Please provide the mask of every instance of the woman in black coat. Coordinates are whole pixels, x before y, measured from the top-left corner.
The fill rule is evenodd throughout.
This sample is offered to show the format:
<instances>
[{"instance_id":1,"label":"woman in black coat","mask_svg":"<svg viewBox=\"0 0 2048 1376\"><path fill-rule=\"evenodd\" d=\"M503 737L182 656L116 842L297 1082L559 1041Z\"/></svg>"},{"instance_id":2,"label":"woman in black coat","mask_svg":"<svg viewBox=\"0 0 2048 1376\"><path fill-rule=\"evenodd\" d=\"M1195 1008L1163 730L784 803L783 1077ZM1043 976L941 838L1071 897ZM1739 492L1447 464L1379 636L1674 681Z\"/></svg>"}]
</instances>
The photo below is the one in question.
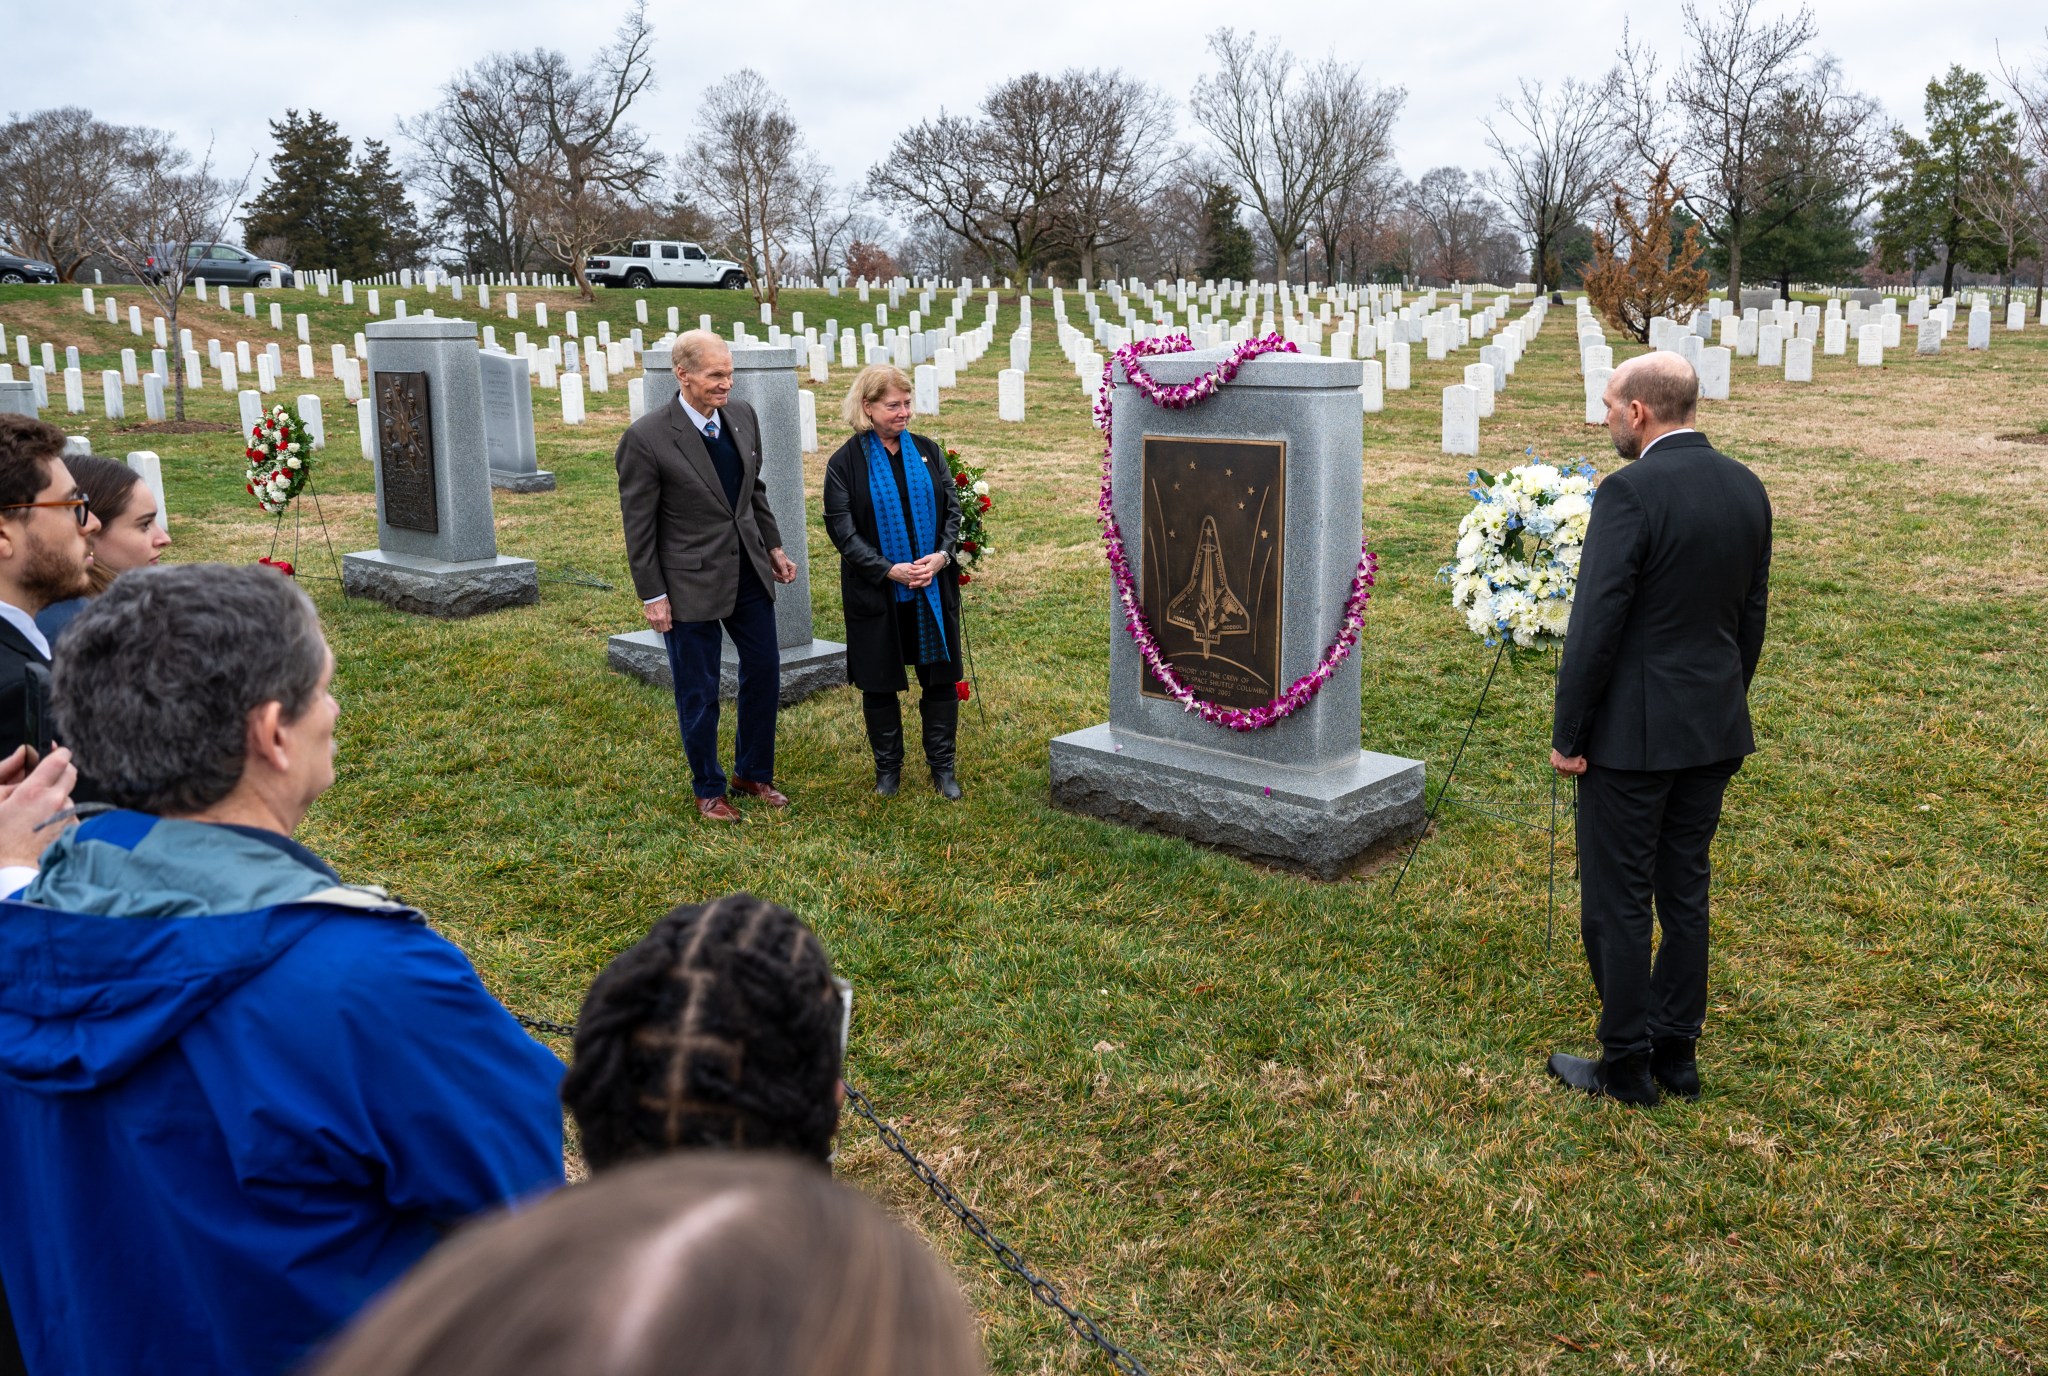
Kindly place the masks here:
<instances>
[{"instance_id":1,"label":"woman in black coat","mask_svg":"<svg viewBox=\"0 0 2048 1376\"><path fill-rule=\"evenodd\" d=\"M894 795L900 784L904 750L899 693L908 687L907 665L919 679L924 752L938 794L951 801L962 798L954 767L964 658L959 629L958 571L953 559L962 516L948 464L936 443L907 431L912 411L912 382L899 368L882 363L861 370L840 412L854 434L828 461L823 499L826 533L840 553L849 681L862 690L864 719L875 762L877 794Z\"/></svg>"}]
</instances>

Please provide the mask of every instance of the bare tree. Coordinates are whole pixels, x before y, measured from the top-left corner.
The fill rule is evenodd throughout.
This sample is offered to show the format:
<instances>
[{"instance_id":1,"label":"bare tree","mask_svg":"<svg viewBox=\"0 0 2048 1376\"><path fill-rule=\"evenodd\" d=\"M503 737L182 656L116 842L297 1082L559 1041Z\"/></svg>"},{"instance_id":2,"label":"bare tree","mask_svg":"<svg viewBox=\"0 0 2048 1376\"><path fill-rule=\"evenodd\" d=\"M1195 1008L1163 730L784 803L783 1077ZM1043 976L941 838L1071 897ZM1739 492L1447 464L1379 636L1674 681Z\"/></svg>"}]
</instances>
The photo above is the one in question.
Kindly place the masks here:
<instances>
[{"instance_id":1,"label":"bare tree","mask_svg":"<svg viewBox=\"0 0 2048 1376\"><path fill-rule=\"evenodd\" d=\"M137 132L102 122L82 107L61 107L10 118L0 129L0 241L7 241L24 254L49 260L63 281L70 282L94 248L86 224L105 217L116 185L109 173L132 149Z\"/></svg>"},{"instance_id":2,"label":"bare tree","mask_svg":"<svg viewBox=\"0 0 2048 1376\"><path fill-rule=\"evenodd\" d=\"M1619 145L1598 88L1568 77L1555 91L1547 93L1541 81L1521 80L1516 98L1501 97L1496 115L1481 120L1486 142L1500 164L1481 173L1482 182L1527 243L1534 281L1542 292L1556 284L1552 268L1554 246L1598 203L1618 170Z\"/></svg>"},{"instance_id":3,"label":"bare tree","mask_svg":"<svg viewBox=\"0 0 2048 1376\"><path fill-rule=\"evenodd\" d=\"M626 120L635 101L652 85L651 34L643 0L634 0L612 44L599 53L588 70L577 72L560 52L538 50L514 59L523 116L538 132L536 157L513 173L511 185L542 247L571 270L583 300L595 300L586 270L589 255L613 241L638 212L644 194L658 179L662 162L641 131Z\"/></svg>"},{"instance_id":4,"label":"bare tree","mask_svg":"<svg viewBox=\"0 0 2048 1376\"><path fill-rule=\"evenodd\" d=\"M1680 5L1688 58L1665 75L1649 46L1631 40L1626 29L1609 90L1633 152L1647 170L1667 165L1686 209L1727 256L1729 300L1740 301L1743 245L1811 208L1815 198L1845 185L1875 184L1886 132L1877 102L1842 88L1839 66L1827 57L1801 64L1816 31L1812 11L1804 6L1787 18L1765 22L1756 15L1758 0L1723 0L1719 16L1703 16L1695 0ZM1815 166L1831 167L1839 179L1833 184L1809 174Z\"/></svg>"},{"instance_id":5,"label":"bare tree","mask_svg":"<svg viewBox=\"0 0 2048 1376\"><path fill-rule=\"evenodd\" d=\"M1276 273L1285 276L1318 208L1338 187L1367 175L1390 155L1392 128L1406 94L1399 88L1378 88L1365 80L1358 69L1330 59L1305 69L1275 41L1259 46L1256 34L1222 28L1208 39L1220 70L1198 81L1191 102L1194 119L1215 141L1220 160L1263 221L1276 256Z\"/></svg>"},{"instance_id":6,"label":"bare tree","mask_svg":"<svg viewBox=\"0 0 2048 1376\"><path fill-rule=\"evenodd\" d=\"M81 227L91 250L102 254L139 283L165 321L169 339L178 341L179 311L186 287L202 266L190 249L220 240L238 207L256 166L254 158L238 182L231 184L213 174L211 148L197 164L162 131L135 130L118 160L98 173L109 182L110 193L94 203ZM175 420L185 420L185 367L181 356L172 368Z\"/></svg>"},{"instance_id":7,"label":"bare tree","mask_svg":"<svg viewBox=\"0 0 2048 1376\"><path fill-rule=\"evenodd\" d=\"M861 209L857 192L834 185L830 168L816 159L809 159L799 173L799 192L795 207L797 232L808 249L810 274L822 281L843 258L843 248L855 237L873 237L873 230Z\"/></svg>"},{"instance_id":8,"label":"bare tree","mask_svg":"<svg viewBox=\"0 0 2048 1376\"><path fill-rule=\"evenodd\" d=\"M788 247L801 219L800 203L812 168L799 131L784 100L754 70L744 68L720 80L706 92L698 114L698 132L688 156L679 163L679 174L721 218L730 243L745 257L756 301L773 305L778 296Z\"/></svg>"},{"instance_id":9,"label":"bare tree","mask_svg":"<svg viewBox=\"0 0 2048 1376\"><path fill-rule=\"evenodd\" d=\"M531 217L515 190L518 170L540 156L540 132L531 103L522 99L519 62L507 54L494 54L444 83L438 105L414 117L397 121L401 133L415 149L407 169L410 180L432 200L434 222L444 237L454 234L447 246L475 265L519 272L527 267L536 243Z\"/></svg>"},{"instance_id":10,"label":"bare tree","mask_svg":"<svg viewBox=\"0 0 2048 1376\"><path fill-rule=\"evenodd\" d=\"M2030 72L2010 65L2000 52L2000 76L2012 96L2011 104L2018 117L2018 150L2026 165L2014 188L2033 244L2036 271L2035 312L2041 314L2044 292L2044 269L2048 269L2048 57L2044 57Z\"/></svg>"},{"instance_id":11,"label":"bare tree","mask_svg":"<svg viewBox=\"0 0 2048 1376\"><path fill-rule=\"evenodd\" d=\"M1426 229L1428 248L1422 271L1442 279L1446 283L1473 279L1480 274L1480 249L1490 229L1484 198L1468 174L1458 167L1446 166L1431 169L1415 182L1409 204Z\"/></svg>"},{"instance_id":12,"label":"bare tree","mask_svg":"<svg viewBox=\"0 0 2048 1376\"><path fill-rule=\"evenodd\" d=\"M1060 81L1032 72L1000 83L985 98L978 119L941 114L898 135L886 159L868 171L868 191L882 213L900 220L929 219L965 243L976 256L1027 275L1060 246L1063 227L1058 209L1075 171L1076 120L1069 89Z\"/></svg>"},{"instance_id":13,"label":"bare tree","mask_svg":"<svg viewBox=\"0 0 2048 1376\"><path fill-rule=\"evenodd\" d=\"M1096 255L1104 249L1130 242L1141 231L1148 201L1172 179L1184 154L1172 144L1174 113L1172 103L1155 89L1118 71L1068 71L1059 78L1069 110L1069 141L1061 152L1067 163L1055 213L1064 247L1075 256L1081 278L1096 278Z\"/></svg>"}]
</instances>

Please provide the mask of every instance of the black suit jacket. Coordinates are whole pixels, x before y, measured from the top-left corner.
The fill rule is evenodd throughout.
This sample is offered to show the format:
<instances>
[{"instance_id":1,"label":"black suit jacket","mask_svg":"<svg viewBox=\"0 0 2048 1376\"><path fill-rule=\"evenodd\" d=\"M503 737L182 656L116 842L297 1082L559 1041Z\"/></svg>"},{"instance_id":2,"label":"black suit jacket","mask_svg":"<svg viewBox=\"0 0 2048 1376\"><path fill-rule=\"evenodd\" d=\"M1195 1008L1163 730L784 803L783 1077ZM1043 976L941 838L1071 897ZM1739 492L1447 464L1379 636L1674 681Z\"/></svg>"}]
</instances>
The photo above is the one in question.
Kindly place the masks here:
<instances>
[{"instance_id":1,"label":"black suit jacket","mask_svg":"<svg viewBox=\"0 0 2048 1376\"><path fill-rule=\"evenodd\" d=\"M49 706L47 692L47 668L50 663L11 622L0 618L0 759L4 759L23 743L31 744L40 755L50 748ZM27 726L31 696L35 699L35 716L41 723L39 740L29 740ZM43 673L31 674L31 666L39 666Z\"/></svg>"},{"instance_id":2,"label":"black suit jacket","mask_svg":"<svg viewBox=\"0 0 2048 1376\"><path fill-rule=\"evenodd\" d=\"M615 456L626 545L633 584L644 601L667 595L676 623L718 620L732 614L737 600L739 559L751 560L761 583L773 597L776 587L768 552L783 544L760 474L763 460L758 419L749 404L731 400L720 411L720 422L742 457L743 473L738 507L729 502L703 438L675 400L635 421L621 437Z\"/></svg>"},{"instance_id":3,"label":"black suit jacket","mask_svg":"<svg viewBox=\"0 0 2048 1376\"><path fill-rule=\"evenodd\" d=\"M1704 435L1694 432L1661 438L1639 461L1610 473L1599 485L1587 533L1556 691L1552 744L1557 751L1607 768L1647 771L1688 768L1741 757L1756 750L1746 698L1765 638L1772 514L1763 484L1748 468L1716 451Z\"/></svg>"}]
</instances>

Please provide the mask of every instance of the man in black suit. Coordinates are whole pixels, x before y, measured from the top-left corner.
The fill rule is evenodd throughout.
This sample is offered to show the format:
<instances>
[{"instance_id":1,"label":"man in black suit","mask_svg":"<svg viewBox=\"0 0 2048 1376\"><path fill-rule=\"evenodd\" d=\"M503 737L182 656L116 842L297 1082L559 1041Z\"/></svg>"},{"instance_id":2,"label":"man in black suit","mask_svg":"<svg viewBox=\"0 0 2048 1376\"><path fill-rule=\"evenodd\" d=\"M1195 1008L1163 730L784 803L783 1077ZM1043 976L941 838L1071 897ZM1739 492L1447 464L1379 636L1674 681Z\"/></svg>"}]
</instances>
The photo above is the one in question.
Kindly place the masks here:
<instances>
[{"instance_id":1,"label":"man in black suit","mask_svg":"<svg viewBox=\"0 0 2048 1376\"><path fill-rule=\"evenodd\" d=\"M25 744L40 755L49 749L48 688L49 645L33 618L50 604L87 594L92 536L99 528L62 457L66 438L58 427L21 414L0 414L0 760Z\"/></svg>"},{"instance_id":2,"label":"man in black suit","mask_svg":"<svg viewBox=\"0 0 2048 1376\"><path fill-rule=\"evenodd\" d=\"M798 571L785 555L763 478L759 422L749 404L729 400L734 371L728 345L707 330L679 334L672 347L679 392L674 403L644 416L623 433L615 457L629 566L650 626L665 636L682 739L701 816L711 821L738 822L742 818L727 800L728 791L780 808L789 800L772 786L780 677L773 584L794 582ZM734 769L729 781L718 760L721 626L739 652Z\"/></svg>"},{"instance_id":3,"label":"man in black suit","mask_svg":"<svg viewBox=\"0 0 2048 1376\"><path fill-rule=\"evenodd\" d=\"M1660 350L1617 367L1605 391L1608 428L1620 458L1634 461L1601 481L1589 524L1555 697L1552 766L1579 779L1577 829L1581 874L1583 940L1600 1004L1601 1060L1553 1054L1548 1072L1569 1085L1635 1105L1655 1104L1662 1088L1690 1099L1700 1092L1695 1053L1707 1004L1709 853L1728 781L1755 747L1746 699L1765 635L1772 513L1763 485L1747 467L1717 452L1693 426L1698 378L1684 356ZM1663 938L1652 965L1652 905Z\"/></svg>"}]
</instances>

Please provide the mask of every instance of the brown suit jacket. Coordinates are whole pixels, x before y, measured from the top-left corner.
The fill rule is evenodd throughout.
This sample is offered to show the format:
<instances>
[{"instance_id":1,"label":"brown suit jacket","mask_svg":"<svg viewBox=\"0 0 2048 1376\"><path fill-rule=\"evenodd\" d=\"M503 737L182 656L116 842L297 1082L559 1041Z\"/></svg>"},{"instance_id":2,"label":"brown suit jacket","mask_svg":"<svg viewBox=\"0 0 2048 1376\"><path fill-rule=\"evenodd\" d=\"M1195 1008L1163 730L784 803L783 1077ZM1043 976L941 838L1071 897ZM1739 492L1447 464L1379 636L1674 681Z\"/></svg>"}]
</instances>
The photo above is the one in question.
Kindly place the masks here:
<instances>
[{"instance_id":1,"label":"brown suit jacket","mask_svg":"<svg viewBox=\"0 0 2048 1376\"><path fill-rule=\"evenodd\" d=\"M758 419L748 403L730 400L718 416L741 455L743 470L738 511L730 505L702 437L676 400L634 422L622 435L615 456L627 553L633 583L643 601L668 596L674 622L715 621L732 614L737 601L739 559L750 559L757 575L772 597L777 589L768 552L783 545L761 476L762 457Z\"/></svg>"}]
</instances>

